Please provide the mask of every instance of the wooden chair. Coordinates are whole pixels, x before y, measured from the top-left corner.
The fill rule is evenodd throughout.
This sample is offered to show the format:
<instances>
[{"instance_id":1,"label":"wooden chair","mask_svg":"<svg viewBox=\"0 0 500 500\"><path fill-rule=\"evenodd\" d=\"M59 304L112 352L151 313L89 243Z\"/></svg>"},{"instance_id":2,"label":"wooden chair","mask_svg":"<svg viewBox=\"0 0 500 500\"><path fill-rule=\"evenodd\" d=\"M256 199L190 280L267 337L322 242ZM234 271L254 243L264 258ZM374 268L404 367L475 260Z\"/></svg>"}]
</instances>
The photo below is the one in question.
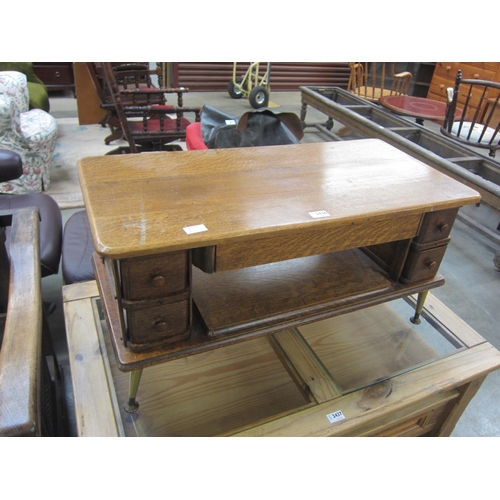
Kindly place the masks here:
<instances>
[{"instance_id":1,"label":"wooden chair","mask_svg":"<svg viewBox=\"0 0 500 500\"><path fill-rule=\"evenodd\" d=\"M500 147L500 83L482 80L470 79L463 79L460 69L457 74L454 88L448 88L448 102L445 119L441 131L445 136L468 145L489 150L489 156L494 157L496 152ZM460 116L456 116L457 105L464 110Z\"/></svg>"},{"instance_id":2,"label":"wooden chair","mask_svg":"<svg viewBox=\"0 0 500 500\"><path fill-rule=\"evenodd\" d=\"M354 94L373 102L377 102L381 97L389 95L406 95L413 75L407 71L395 73L395 69L396 63L392 63L389 72L386 67L387 63L379 63L355 62L349 63L351 70L348 85L348 91ZM390 86L386 86L389 79L390 81Z\"/></svg>"},{"instance_id":3,"label":"wooden chair","mask_svg":"<svg viewBox=\"0 0 500 500\"><path fill-rule=\"evenodd\" d=\"M10 225L11 233L8 253L3 240L0 245L0 436L60 436L65 434L61 425L59 404L52 378L51 370L58 369L53 362L50 335L44 314L41 289L41 269L39 251L39 212L34 206L12 210L0 210L0 226L2 231ZM49 369L49 357L52 357L52 365Z\"/></svg>"},{"instance_id":4,"label":"wooden chair","mask_svg":"<svg viewBox=\"0 0 500 500\"><path fill-rule=\"evenodd\" d=\"M180 146L169 146L168 144L177 140L186 140L186 128L191 122L184 117L184 113L195 113L195 122L200 120L201 107L191 107L168 105L157 102L158 98L165 94L165 89L152 87L142 88L135 87L120 88L119 79L111 63L100 63L103 71L103 77L105 85L105 89L108 93L125 139L129 144L129 148L120 148L107 154L126 153L138 153L142 151L156 151L180 149ZM178 91L178 98L182 104L182 92Z\"/></svg>"},{"instance_id":5,"label":"wooden chair","mask_svg":"<svg viewBox=\"0 0 500 500\"><path fill-rule=\"evenodd\" d=\"M162 87L162 73L160 68L150 69L146 63L106 63L111 64L118 89L125 92L122 96L122 102L123 106L136 105L167 105L167 94L176 95L176 106L183 107L183 94L190 90L184 87L172 88ZM110 93L104 79L104 71L101 63L87 62L87 67L97 92L102 108L107 112L106 117L99 123L110 128L111 134L105 138L105 144L109 145L113 141L123 138L124 134ZM153 83L152 76L157 76L160 86L156 87Z\"/></svg>"}]
</instances>

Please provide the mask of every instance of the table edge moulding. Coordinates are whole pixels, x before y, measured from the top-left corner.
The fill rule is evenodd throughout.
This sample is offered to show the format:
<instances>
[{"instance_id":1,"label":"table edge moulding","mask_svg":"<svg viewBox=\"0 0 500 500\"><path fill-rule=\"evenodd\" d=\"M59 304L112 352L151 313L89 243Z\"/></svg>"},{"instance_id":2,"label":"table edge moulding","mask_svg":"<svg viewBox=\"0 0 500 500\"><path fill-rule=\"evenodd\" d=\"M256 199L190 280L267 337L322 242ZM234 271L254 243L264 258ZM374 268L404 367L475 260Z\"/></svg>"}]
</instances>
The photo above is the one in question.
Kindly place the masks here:
<instances>
[{"instance_id":1,"label":"table edge moulding","mask_svg":"<svg viewBox=\"0 0 500 500\"><path fill-rule=\"evenodd\" d=\"M418 293L420 298L413 321L418 322L427 291L445 282L438 272L459 207L480 202L479 193L376 138L348 142L95 157L83 158L78 165L80 180L95 246L94 266L108 326L120 370L131 372L131 411L136 408L135 395L143 368L205 351Z\"/></svg>"}]
</instances>

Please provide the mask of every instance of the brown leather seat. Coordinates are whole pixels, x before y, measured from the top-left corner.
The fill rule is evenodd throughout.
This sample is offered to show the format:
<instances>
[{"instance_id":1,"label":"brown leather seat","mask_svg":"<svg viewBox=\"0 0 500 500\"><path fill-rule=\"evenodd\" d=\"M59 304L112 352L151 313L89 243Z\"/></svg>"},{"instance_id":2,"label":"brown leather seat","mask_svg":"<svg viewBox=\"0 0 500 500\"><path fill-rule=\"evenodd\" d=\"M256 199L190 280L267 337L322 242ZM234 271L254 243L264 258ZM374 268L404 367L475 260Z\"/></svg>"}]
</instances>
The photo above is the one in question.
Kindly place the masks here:
<instances>
[{"instance_id":1,"label":"brown leather seat","mask_svg":"<svg viewBox=\"0 0 500 500\"><path fill-rule=\"evenodd\" d=\"M94 247L86 211L80 211L72 215L65 224L64 230L62 250L62 265L63 283L68 284L89 281L95 279L91 258L94 251Z\"/></svg>"},{"instance_id":2,"label":"brown leather seat","mask_svg":"<svg viewBox=\"0 0 500 500\"><path fill-rule=\"evenodd\" d=\"M57 203L49 196L42 193L30 193L19 195L0 194L0 210L7 210L32 206L38 207L40 214L39 236L40 248L40 258L43 277L58 273L61 255L62 235L62 217L60 209ZM23 167L21 157L17 153L7 150L0 150L0 182L5 182L17 178L21 176ZM9 247L10 227L6 227L6 232L7 250Z\"/></svg>"}]
</instances>

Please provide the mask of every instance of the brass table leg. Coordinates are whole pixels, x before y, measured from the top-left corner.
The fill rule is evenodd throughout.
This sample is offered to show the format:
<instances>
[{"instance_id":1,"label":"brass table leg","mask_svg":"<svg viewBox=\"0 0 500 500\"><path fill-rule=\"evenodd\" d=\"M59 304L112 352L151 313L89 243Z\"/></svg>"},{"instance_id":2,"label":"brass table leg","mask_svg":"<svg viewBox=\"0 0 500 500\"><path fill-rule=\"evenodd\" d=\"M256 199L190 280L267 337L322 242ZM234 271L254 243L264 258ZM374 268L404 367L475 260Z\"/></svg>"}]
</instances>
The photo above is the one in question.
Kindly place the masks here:
<instances>
[{"instance_id":1,"label":"brass table leg","mask_svg":"<svg viewBox=\"0 0 500 500\"><path fill-rule=\"evenodd\" d=\"M421 313L424 307L424 304L426 300L429 291L428 290L418 294L417 302L416 304L415 311L415 315L409 320L413 323L417 325L421 323L420 316Z\"/></svg>"},{"instance_id":2,"label":"brass table leg","mask_svg":"<svg viewBox=\"0 0 500 500\"><path fill-rule=\"evenodd\" d=\"M142 368L135 370L130 372L129 387L129 399L127 403L124 407L124 410L128 413L132 413L136 411L139 407L139 403L137 403L136 398L137 393L139 386L143 370Z\"/></svg>"}]
</instances>

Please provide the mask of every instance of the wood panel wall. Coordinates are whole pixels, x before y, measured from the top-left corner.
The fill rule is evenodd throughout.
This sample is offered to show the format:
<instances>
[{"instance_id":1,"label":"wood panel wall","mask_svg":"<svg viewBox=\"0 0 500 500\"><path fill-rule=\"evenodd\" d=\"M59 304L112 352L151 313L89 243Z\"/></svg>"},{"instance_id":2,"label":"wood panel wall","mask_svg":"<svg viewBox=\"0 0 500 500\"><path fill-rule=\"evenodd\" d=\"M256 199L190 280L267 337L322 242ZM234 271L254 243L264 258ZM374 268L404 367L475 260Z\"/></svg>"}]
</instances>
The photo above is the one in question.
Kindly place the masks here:
<instances>
[{"instance_id":1,"label":"wood panel wall","mask_svg":"<svg viewBox=\"0 0 500 500\"><path fill-rule=\"evenodd\" d=\"M346 89L348 83L350 70L347 62L311 62L305 63L297 62L273 62L272 66L270 83L273 90L285 90L296 91L301 86L336 86ZM186 86L192 91L227 91L229 81L233 78L233 62L179 62L173 64L173 70L174 86ZM250 63L238 63L237 73L243 75L248 68ZM267 63L262 63L261 68L265 71Z\"/></svg>"}]
</instances>

